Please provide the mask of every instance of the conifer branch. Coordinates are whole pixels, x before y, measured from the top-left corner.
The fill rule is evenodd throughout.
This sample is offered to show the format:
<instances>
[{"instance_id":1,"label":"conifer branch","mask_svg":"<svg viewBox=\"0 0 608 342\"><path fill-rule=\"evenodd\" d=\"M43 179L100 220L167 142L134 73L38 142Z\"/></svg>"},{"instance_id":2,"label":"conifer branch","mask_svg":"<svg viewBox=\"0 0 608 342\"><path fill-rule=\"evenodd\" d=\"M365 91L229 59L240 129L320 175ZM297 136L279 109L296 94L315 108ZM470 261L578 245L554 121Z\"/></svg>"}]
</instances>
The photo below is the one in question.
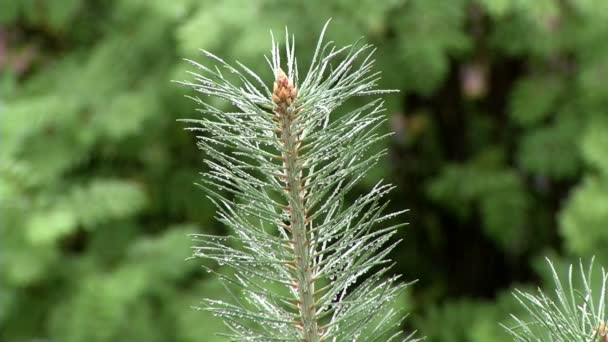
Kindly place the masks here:
<instances>
[{"instance_id":1,"label":"conifer branch","mask_svg":"<svg viewBox=\"0 0 608 342\"><path fill-rule=\"evenodd\" d=\"M293 253L295 257L295 285L297 289L299 309L301 320L298 324L303 328L303 341L316 342L321 341L321 335L318 326L314 296L315 292L311 263L310 246L311 234L307 229L307 219L308 208L305 203L305 194L303 178L303 167L299 159L301 142L300 137L302 130L297 119L299 109L291 106L296 97L297 91L283 70L279 68L274 85L272 98L275 105L274 111L278 122L277 134L282 146L283 173L278 181L286 183L285 191L289 200L287 208L289 224L286 228L291 232Z\"/></svg>"},{"instance_id":2,"label":"conifer branch","mask_svg":"<svg viewBox=\"0 0 608 342\"><path fill-rule=\"evenodd\" d=\"M195 234L194 256L211 259L229 268L230 272L215 272L233 295L233 302L206 299L202 308L222 317L231 332L227 336L233 340L270 341L351 341L360 338L366 341L413 340L413 335L403 337L398 327L402 319L389 305L408 284L397 282L398 277L386 277L393 263L387 257L399 241L390 240L400 225L376 227L399 213L383 214L387 204L380 201L393 187L380 184L348 206L345 196L385 152L368 155L367 149L387 135L376 132L384 121L382 103L377 99L337 118L329 118L346 101L353 97L387 93L375 88L380 75L373 71L373 50L370 45L338 47L322 40L327 24L323 30L306 77L300 83L294 48L294 38L286 34L285 46L286 68L282 68L280 47L273 36L271 55L267 60L274 76L273 88L269 90L261 77L239 62L235 68L210 52L202 51L216 65L211 67L189 61L201 71L193 74L194 82L181 82L204 95L222 98L238 109L229 113L195 97L204 115L200 120L183 120L196 126L189 129L199 133L198 146L206 152L208 169L200 184L217 207L219 220L234 232L229 237Z\"/></svg>"},{"instance_id":3,"label":"conifer branch","mask_svg":"<svg viewBox=\"0 0 608 342\"><path fill-rule=\"evenodd\" d=\"M582 260L579 264L579 276L575 277L572 265L570 265L566 279L561 279L551 261L547 259L552 275L555 286L554 296L548 295L539 288L536 294L527 293L519 290L514 291L514 296L531 318L528 322L512 315L515 322L513 326L502 326L510 333L514 340L523 342L532 341L562 342L571 341L594 342L608 342L608 329L606 329L606 299L608 280L608 274L602 267L600 279L593 277L593 259L587 269L583 268Z\"/></svg>"}]
</instances>

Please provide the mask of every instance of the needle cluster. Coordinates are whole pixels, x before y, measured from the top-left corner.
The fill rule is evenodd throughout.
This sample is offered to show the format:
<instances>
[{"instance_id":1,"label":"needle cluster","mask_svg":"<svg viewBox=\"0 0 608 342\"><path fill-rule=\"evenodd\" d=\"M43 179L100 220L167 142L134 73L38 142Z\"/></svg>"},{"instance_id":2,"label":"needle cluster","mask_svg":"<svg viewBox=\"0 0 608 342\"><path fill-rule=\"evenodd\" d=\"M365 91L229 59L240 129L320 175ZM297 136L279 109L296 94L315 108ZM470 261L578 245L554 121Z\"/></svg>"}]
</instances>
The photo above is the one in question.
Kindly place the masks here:
<instances>
[{"instance_id":1,"label":"needle cluster","mask_svg":"<svg viewBox=\"0 0 608 342\"><path fill-rule=\"evenodd\" d=\"M284 70L278 44L273 37L271 58L266 58L274 76L272 90L261 77L237 61L234 67L211 53L202 51L214 65L207 66L191 61L199 70L191 82L182 82L201 94L226 100L234 110L219 109L198 97L192 98L201 106L202 118L186 121L192 124L191 130L198 132L198 146L205 152L208 169L200 184L217 207L218 219L231 230L230 236L194 235L194 256L213 260L223 267L221 271L213 267L207 269L222 279L233 301L206 299L201 307L222 318L231 331L226 336L235 341L376 341L411 340L412 336L404 336L399 328L403 315L392 307L395 298L407 285L388 273L393 262L387 257L399 242L391 239L400 225L386 225L387 220L400 213L384 213L387 203L381 200L393 187L379 183L367 194L360 196L351 203L344 198L385 152L370 153L370 147L386 136L377 131L384 121L382 100L372 99L362 106L339 116L334 115L346 101L353 97L382 94L389 91L375 90L380 74L373 71L373 48L369 45L337 47L331 42L325 42L322 33L305 77L300 80L294 48L294 40L286 33Z\"/></svg>"},{"instance_id":2,"label":"needle cluster","mask_svg":"<svg viewBox=\"0 0 608 342\"><path fill-rule=\"evenodd\" d=\"M536 294L516 290L514 295L517 300L524 308L529 318L525 320L512 315L515 324L511 326L504 326L511 335L515 341L568 342L572 341L591 342L608 342L608 330L606 326L606 300L608 273L602 268L600 277L594 279L593 272L593 259L586 270L579 262L579 275L575 276L572 265L568 268L567 279L560 278L553 264L547 259L552 275L555 286L553 295L547 294L539 288Z\"/></svg>"}]
</instances>

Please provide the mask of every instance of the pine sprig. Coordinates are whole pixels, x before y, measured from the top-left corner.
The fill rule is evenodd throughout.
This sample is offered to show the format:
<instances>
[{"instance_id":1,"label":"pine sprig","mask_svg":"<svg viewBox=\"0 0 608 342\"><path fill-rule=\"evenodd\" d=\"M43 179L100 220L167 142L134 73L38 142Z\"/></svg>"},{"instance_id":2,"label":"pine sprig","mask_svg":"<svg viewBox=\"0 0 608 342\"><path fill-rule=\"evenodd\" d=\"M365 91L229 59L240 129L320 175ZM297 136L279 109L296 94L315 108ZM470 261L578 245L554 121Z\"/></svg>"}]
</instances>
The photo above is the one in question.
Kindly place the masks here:
<instances>
[{"instance_id":1,"label":"pine sprig","mask_svg":"<svg viewBox=\"0 0 608 342\"><path fill-rule=\"evenodd\" d=\"M408 284L397 281L398 277L386 277L392 265L387 256L399 242L391 239L400 225L378 226L386 220L403 212L384 214L387 204L381 200L393 187L380 183L349 206L344 197L385 152L367 154L371 146L386 136L377 130L384 121L382 100L374 99L365 105L337 118L331 115L351 97L382 94L390 91L375 90L380 74L373 71L373 47L357 44L339 48L323 39L327 23L323 30L305 78L300 83L293 38L285 31L286 73L282 68L280 47L273 36L271 58L267 60L275 78L272 90L268 88L262 78L239 62L234 67L207 51L202 51L215 65L208 67L190 60L199 71L191 82L181 82L201 94L220 98L232 104L237 110L229 112L213 106L198 97L192 97L201 107L203 118L185 121L195 126L188 129L198 133L198 145L206 154L209 171L203 175L200 185L217 207L218 219L233 231L230 236L194 235L194 256L210 259L231 269L228 273L208 269L221 278L233 297L233 302L206 299L202 308L222 318L231 331L225 336L234 341L352 341L361 336L366 341L413 340L413 335L405 337L397 327L402 320L390 304Z\"/></svg>"},{"instance_id":2,"label":"pine sprig","mask_svg":"<svg viewBox=\"0 0 608 342\"><path fill-rule=\"evenodd\" d=\"M568 270L567 279L561 279L551 261L547 259L552 275L555 286L554 296L547 295L540 287L535 295L518 290L514 291L514 296L532 318L527 322L513 315L512 316L515 322L514 326L503 326L511 335L515 341L531 341L564 342L573 341L596 342L608 342L608 329L606 329L606 297L608 274L602 267L600 280L593 278L593 259L586 270L581 261L579 265L580 276L575 278L572 264ZM581 284L577 286L577 280Z\"/></svg>"}]
</instances>

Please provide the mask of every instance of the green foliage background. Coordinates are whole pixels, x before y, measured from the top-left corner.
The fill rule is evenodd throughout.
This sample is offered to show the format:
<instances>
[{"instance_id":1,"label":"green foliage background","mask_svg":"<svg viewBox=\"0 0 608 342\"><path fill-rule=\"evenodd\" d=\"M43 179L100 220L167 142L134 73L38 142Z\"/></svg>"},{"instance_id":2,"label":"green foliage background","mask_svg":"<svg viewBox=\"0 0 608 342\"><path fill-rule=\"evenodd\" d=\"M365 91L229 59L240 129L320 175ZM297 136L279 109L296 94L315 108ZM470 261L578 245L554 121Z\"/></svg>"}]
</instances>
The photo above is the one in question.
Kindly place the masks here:
<instances>
[{"instance_id":1,"label":"green foliage background","mask_svg":"<svg viewBox=\"0 0 608 342\"><path fill-rule=\"evenodd\" d=\"M202 168L201 153L176 119L195 116L193 104L182 96L188 91L169 81L189 78L182 58L200 58L199 47L230 60L238 60L271 79L262 55L269 53L269 28L281 33L286 24L297 37L298 60L305 66L324 21L333 16L328 36L343 45L362 37L378 46L378 66L384 73L383 87L401 89L401 94L388 97L388 129L396 133L386 144L391 153L369 176L368 187L382 177L399 186L392 196L394 209L411 208L404 242L394 256L401 274L421 282L397 304L413 312L407 321L408 329L416 328L431 341L509 341L498 324L518 309L509 293L514 285L524 289L549 282L543 256L550 255L560 263L595 254L601 264L608 265L608 86L608 2L601 0L311 0L307 1L265 0L111 0L0 0L0 244L0 341L221 341L211 334L223 328L220 321L189 308L205 296L218 297L224 292L219 284L200 269L199 261L185 261L190 254L188 232L221 232L224 228L213 220L214 207L193 184Z\"/></svg>"}]
</instances>

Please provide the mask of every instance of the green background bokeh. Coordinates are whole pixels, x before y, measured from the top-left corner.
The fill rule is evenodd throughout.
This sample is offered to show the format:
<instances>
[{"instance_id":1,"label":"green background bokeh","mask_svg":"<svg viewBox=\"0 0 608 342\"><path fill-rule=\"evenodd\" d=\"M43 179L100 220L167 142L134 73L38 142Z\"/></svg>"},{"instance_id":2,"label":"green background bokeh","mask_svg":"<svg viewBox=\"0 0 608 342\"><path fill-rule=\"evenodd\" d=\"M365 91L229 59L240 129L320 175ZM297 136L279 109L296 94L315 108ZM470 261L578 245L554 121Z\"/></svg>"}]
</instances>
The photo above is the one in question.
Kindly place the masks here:
<instances>
[{"instance_id":1,"label":"green background bokeh","mask_svg":"<svg viewBox=\"0 0 608 342\"><path fill-rule=\"evenodd\" d=\"M229 61L238 60L273 82L263 55L270 52L270 30L282 34L285 26L296 36L297 55L303 73L325 20L333 18L327 36L342 46L361 38L377 46L377 68L383 72L382 87L401 90L399 94L386 96L388 121L383 129L396 133L384 143L388 154L355 192L363 192L381 178L398 185L391 197L392 210L411 209L402 219L411 223L401 233L405 240L393 255L399 273L419 281L396 305L411 312L404 329L417 329L431 341L510 341L498 322L508 322L508 312L521 313L509 292L516 286L523 289L550 284L544 258L548 254L560 265L596 254L598 263L608 264L608 2L603 0L311 0L307 1L249 0L54 0L0 0L0 341L222 341L212 334L223 329L221 321L193 309L203 297L223 297L222 285L202 271L199 260L185 260L190 254L189 232L226 232L214 219L214 207L194 184L203 168L201 151L196 150L195 140L176 119L197 116L193 102L183 97L191 91L170 81L188 79L186 57L202 61L201 47Z\"/></svg>"}]
</instances>

